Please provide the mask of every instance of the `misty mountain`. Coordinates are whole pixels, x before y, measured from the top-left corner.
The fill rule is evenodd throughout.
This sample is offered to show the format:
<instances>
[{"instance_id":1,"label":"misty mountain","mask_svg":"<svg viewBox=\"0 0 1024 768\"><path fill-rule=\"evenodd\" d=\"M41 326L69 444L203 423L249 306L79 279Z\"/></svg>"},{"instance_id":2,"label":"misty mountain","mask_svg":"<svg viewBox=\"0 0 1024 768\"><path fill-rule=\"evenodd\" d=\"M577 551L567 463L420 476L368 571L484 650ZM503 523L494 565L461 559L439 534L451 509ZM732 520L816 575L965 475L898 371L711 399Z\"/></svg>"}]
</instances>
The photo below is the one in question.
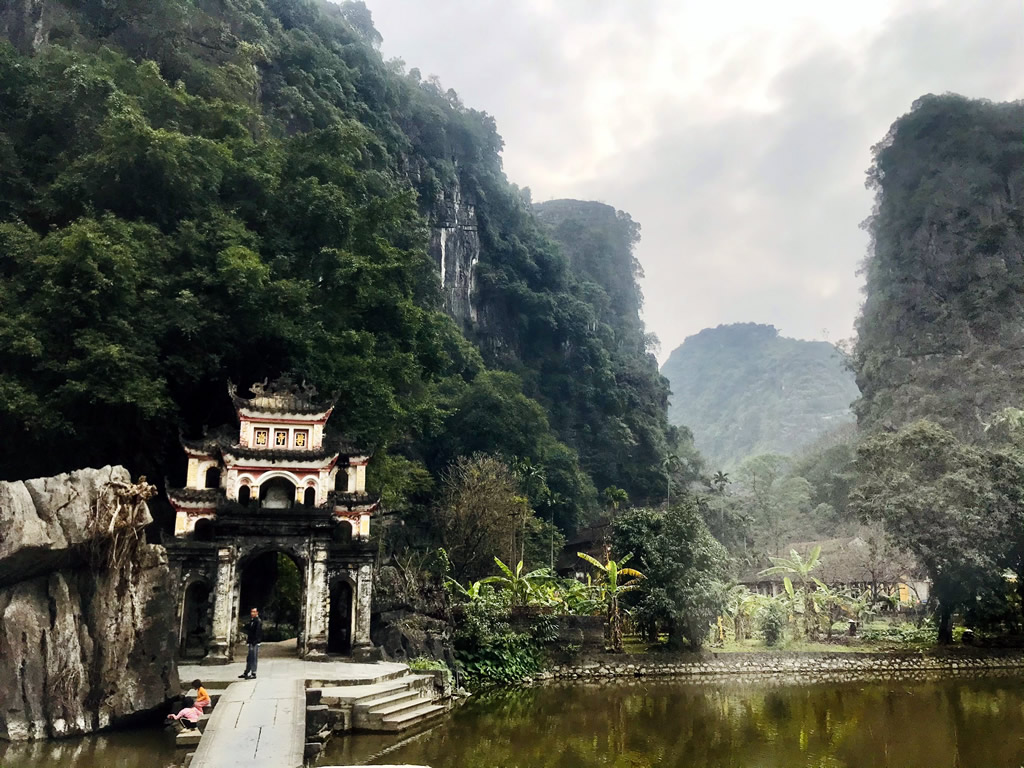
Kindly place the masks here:
<instances>
[{"instance_id":1,"label":"misty mountain","mask_svg":"<svg viewBox=\"0 0 1024 768\"><path fill-rule=\"evenodd\" d=\"M691 428L697 446L711 466L730 467L749 456L767 452L795 455L829 430L853 420L850 404L858 397L858 389L837 348L831 343L784 338L772 325L743 323L702 330L673 351L661 371L671 384L670 422Z\"/></svg>"}]
</instances>

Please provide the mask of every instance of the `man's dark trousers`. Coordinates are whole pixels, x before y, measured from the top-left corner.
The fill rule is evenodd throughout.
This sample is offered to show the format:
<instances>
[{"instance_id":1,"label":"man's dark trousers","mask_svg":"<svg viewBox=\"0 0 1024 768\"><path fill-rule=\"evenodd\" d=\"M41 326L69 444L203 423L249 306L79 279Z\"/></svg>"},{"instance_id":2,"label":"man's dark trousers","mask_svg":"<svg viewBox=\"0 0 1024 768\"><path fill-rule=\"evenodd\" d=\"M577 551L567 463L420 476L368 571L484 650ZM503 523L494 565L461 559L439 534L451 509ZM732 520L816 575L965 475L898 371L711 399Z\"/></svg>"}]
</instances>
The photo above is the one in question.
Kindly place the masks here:
<instances>
[{"instance_id":1,"label":"man's dark trousers","mask_svg":"<svg viewBox=\"0 0 1024 768\"><path fill-rule=\"evenodd\" d=\"M259 643L250 643L248 646L248 650L245 673L247 675L256 675L258 661Z\"/></svg>"}]
</instances>

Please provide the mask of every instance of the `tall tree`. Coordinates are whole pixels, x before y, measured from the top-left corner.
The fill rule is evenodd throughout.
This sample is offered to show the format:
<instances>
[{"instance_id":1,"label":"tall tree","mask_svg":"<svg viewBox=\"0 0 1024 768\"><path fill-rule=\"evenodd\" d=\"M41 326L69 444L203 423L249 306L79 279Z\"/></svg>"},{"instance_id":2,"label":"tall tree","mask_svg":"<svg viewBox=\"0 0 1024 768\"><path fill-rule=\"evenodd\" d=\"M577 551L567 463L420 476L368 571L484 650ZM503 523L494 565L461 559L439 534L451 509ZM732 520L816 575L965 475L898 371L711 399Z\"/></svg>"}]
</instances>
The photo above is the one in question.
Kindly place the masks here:
<instances>
[{"instance_id":1,"label":"tall tree","mask_svg":"<svg viewBox=\"0 0 1024 768\"><path fill-rule=\"evenodd\" d=\"M453 577L460 582L480 578L491 571L497 552L506 551L518 557L515 535L530 514L526 497L520 493L518 479L505 463L496 457L479 454L472 457L460 457L445 471L443 499L436 509L434 519L441 544L445 548L452 567Z\"/></svg>"},{"instance_id":2,"label":"tall tree","mask_svg":"<svg viewBox=\"0 0 1024 768\"><path fill-rule=\"evenodd\" d=\"M659 624L668 631L670 647L700 648L708 635L711 622L721 613L726 599L727 557L725 550L709 532L693 500L685 499L670 507L662 509L632 509L620 515L614 526L614 552L633 553L638 569L646 576L643 590L636 593L635 614L640 623Z\"/></svg>"},{"instance_id":3,"label":"tall tree","mask_svg":"<svg viewBox=\"0 0 1024 768\"><path fill-rule=\"evenodd\" d=\"M1024 522L1024 460L1013 452L970 446L940 426L920 420L894 433L883 433L870 437L859 447L857 462L859 481L852 497L853 508L867 518L883 521L896 543L909 549L927 571L936 601L939 643L951 643L953 612L975 601L986 590L999 589L1005 568L1021 569L1020 544Z\"/></svg>"}]
</instances>

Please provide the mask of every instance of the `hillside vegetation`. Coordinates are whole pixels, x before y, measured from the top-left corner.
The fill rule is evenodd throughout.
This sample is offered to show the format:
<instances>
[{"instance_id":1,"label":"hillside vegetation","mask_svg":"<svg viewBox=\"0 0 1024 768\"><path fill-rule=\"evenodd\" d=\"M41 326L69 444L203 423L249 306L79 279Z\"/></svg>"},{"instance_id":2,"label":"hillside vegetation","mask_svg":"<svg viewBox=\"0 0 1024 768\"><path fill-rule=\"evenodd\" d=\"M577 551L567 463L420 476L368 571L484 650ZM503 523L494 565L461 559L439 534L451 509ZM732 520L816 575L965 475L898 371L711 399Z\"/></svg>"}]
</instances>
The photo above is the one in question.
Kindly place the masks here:
<instances>
[{"instance_id":1,"label":"hillside vegetation","mask_svg":"<svg viewBox=\"0 0 1024 768\"><path fill-rule=\"evenodd\" d=\"M463 105L455 92L397 61L383 62L369 12L360 1L339 5L311 0L118 0L78 3L44 0L0 8L0 24L11 43L0 43L0 366L0 477L45 475L88 464L119 463L157 479L182 471L178 431L190 435L233 419L224 387L289 372L339 399L332 425L375 450L370 481L393 506L432 503L439 474L455 456L483 450L544 468L544 480L529 489L534 507L545 502L566 529L596 504L598 488L614 483L639 501L661 491L660 459L676 446L664 416L665 389L645 348L632 250L637 230L623 214L613 214L614 227L590 233L591 222L568 213L562 223L588 233L587 269L577 271L535 214L527 195L508 182L500 166L502 142L492 117ZM429 236L439 206L456 198L471 201L479 250L472 296L477 320L446 317Z\"/></svg>"},{"instance_id":2,"label":"hillside vegetation","mask_svg":"<svg viewBox=\"0 0 1024 768\"><path fill-rule=\"evenodd\" d=\"M794 455L824 434L854 419L849 407L859 393L851 373L846 370L841 354L832 344L783 338L773 326L748 323L708 328L689 338L671 354L661 370L671 386L670 422L691 428L697 448L714 468L735 466L747 457L763 453Z\"/></svg>"},{"instance_id":3,"label":"hillside vegetation","mask_svg":"<svg viewBox=\"0 0 1024 768\"><path fill-rule=\"evenodd\" d=\"M876 209L867 222L873 245L866 261L866 300L859 322L855 366L863 397L856 409L863 427L899 427L918 418L927 418L967 438L979 437L991 415L1002 408L1021 405L1024 386L1024 251L1024 109L1023 103L995 104L954 95L926 96L915 102L911 111L897 120L876 148L867 181L876 194Z\"/></svg>"}]
</instances>

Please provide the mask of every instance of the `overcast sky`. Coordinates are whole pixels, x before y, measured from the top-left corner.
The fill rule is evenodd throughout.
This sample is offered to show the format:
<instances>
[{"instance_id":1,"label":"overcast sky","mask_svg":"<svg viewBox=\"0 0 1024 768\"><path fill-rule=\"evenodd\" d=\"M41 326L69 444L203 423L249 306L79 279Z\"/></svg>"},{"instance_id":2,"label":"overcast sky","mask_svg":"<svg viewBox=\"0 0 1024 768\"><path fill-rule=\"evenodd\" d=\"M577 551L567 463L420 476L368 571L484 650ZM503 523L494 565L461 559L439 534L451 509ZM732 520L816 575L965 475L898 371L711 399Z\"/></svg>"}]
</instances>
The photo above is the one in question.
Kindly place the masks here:
<instances>
[{"instance_id":1,"label":"overcast sky","mask_svg":"<svg viewBox=\"0 0 1024 768\"><path fill-rule=\"evenodd\" d=\"M720 323L751 321L775 324L786 336L836 341L850 336L861 301L861 280L856 274L868 243L859 227L873 203L863 183L872 146L921 94L951 92L1002 101L1024 97L1024 5L1018 0L749 0L367 0L388 58L396 56L457 91L466 105L494 114L505 142L504 165L511 182L530 187L535 201L565 197L600 200L630 213L643 226L638 255L644 268L645 321L661 340L661 361L687 336Z\"/></svg>"}]
</instances>

